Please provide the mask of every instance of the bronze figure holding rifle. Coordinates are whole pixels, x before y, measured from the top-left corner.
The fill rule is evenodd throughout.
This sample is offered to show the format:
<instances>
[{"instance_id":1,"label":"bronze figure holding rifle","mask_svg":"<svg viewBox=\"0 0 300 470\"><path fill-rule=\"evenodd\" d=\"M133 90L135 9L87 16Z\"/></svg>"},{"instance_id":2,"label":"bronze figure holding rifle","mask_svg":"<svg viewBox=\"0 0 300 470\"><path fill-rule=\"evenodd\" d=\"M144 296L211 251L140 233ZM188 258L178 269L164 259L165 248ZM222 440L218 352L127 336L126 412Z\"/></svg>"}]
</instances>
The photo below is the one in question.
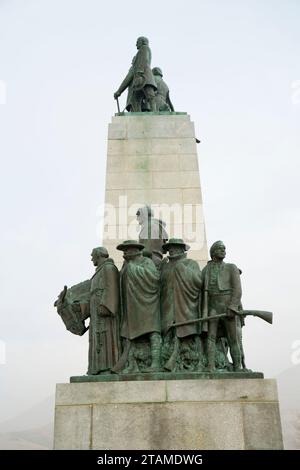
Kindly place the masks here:
<instances>
[{"instance_id":1,"label":"bronze figure holding rifle","mask_svg":"<svg viewBox=\"0 0 300 470\"><path fill-rule=\"evenodd\" d=\"M212 246L210 250L211 259L203 271L203 277L204 287L202 303L202 319L210 318L207 325L203 321L203 327L208 329L207 346L208 371L215 371L215 365L216 343L219 323L221 321L228 341L230 353L233 363L233 371L241 370L242 348L240 344L237 325L237 317L242 311L241 297L242 293L240 278L240 272L236 265L223 262L226 255L226 250L223 241L217 241Z\"/></svg>"}]
</instances>

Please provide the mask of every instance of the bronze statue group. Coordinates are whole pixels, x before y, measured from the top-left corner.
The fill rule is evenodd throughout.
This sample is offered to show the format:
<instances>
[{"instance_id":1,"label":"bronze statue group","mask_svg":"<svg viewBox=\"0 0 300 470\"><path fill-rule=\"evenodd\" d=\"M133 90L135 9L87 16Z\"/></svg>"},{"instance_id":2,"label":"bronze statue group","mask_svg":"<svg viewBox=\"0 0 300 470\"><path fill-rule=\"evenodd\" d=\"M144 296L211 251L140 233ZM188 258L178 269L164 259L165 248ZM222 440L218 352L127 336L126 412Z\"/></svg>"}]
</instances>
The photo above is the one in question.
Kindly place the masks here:
<instances>
[{"instance_id":1,"label":"bronze statue group","mask_svg":"<svg viewBox=\"0 0 300 470\"><path fill-rule=\"evenodd\" d=\"M124 261L120 273L104 246L93 249L91 257L96 270L91 279L70 288L65 287L55 304L68 330L82 336L89 328L89 356L88 375L115 373L130 374L148 373L221 372L232 372L246 370L242 341L242 329L244 317L241 301L240 271L236 265L223 262L226 254L224 244L220 241L215 242L210 249L210 260L201 272L198 262L186 257L189 247L182 239L176 238L169 239L163 222L154 218L149 207L145 206L137 211L137 219L141 227L139 240L127 240L116 247L123 252ZM90 318L89 327L84 326L86 318Z\"/></svg>"}]
</instances>

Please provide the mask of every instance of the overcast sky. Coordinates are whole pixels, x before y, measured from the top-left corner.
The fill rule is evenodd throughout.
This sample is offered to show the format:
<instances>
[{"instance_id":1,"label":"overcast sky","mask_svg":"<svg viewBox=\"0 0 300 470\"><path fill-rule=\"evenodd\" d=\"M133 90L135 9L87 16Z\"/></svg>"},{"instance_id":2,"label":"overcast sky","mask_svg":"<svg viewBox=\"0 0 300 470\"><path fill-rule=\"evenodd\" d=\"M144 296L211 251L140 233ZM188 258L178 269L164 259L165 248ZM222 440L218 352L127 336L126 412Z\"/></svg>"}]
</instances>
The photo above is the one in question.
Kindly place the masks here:
<instances>
[{"instance_id":1,"label":"overcast sky","mask_svg":"<svg viewBox=\"0 0 300 470\"><path fill-rule=\"evenodd\" d=\"M152 54L152 65L162 67L176 110L189 113L201 143L198 148L208 243L222 238L227 246L227 260L236 263L243 271L243 303L245 308L273 310L275 319L273 326L251 317L243 333L248 367L265 372L269 378L292 366L292 346L300 337L299 267L300 263L299 227L300 223L299 156L300 142L300 2L296 0L219 0L153 1L149 4L136 1L64 0L0 0L0 64L1 248L1 317L0 338L6 348L6 363L0 366L0 420L11 417L54 392L56 382L67 382L70 375L85 373L87 362L87 337L80 338L66 332L53 307L53 302L65 283L71 285L89 277L94 270L90 260L91 248L99 244L99 212L104 196L107 126L116 110L113 94L126 74L135 51L136 38L141 35L149 37ZM119 101L125 105L125 93Z\"/></svg>"}]
</instances>

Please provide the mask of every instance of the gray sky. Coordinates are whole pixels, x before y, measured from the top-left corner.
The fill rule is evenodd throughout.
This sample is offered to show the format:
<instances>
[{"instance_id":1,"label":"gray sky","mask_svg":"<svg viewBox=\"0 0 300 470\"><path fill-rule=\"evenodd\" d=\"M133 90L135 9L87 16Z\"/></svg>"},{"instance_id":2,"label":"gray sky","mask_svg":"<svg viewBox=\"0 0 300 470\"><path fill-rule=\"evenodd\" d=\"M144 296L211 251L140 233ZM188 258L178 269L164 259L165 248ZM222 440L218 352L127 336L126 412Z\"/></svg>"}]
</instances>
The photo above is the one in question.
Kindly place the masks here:
<instances>
[{"instance_id":1,"label":"gray sky","mask_svg":"<svg viewBox=\"0 0 300 470\"><path fill-rule=\"evenodd\" d=\"M244 307L272 310L276 320L272 327L254 318L248 319L244 337L248 366L271 377L291 366L292 343L300 338L299 272L300 256L299 232L300 218L299 204L300 92L300 4L299 0L229 1L213 0L153 1L148 5L133 0L129 2L85 0L0 0L0 103L1 211L2 216L0 277L2 305L0 339L6 344L6 364L0 366L0 420L11 417L54 392L55 383L68 381L70 375L85 373L87 361L87 338L80 338L66 332L53 307L53 302L64 284L71 285L89 277L93 270L90 260L91 248L99 243L97 229L99 221L98 208L103 203L106 153L107 126L117 107L112 96L126 74L135 51L136 38L141 35L149 36L152 52L152 65L162 67L176 110L188 112L195 123L197 135L202 141L198 147L208 242L223 239L227 246L227 258L242 268ZM120 101L125 105L125 94Z\"/></svg>"}]
</instances>

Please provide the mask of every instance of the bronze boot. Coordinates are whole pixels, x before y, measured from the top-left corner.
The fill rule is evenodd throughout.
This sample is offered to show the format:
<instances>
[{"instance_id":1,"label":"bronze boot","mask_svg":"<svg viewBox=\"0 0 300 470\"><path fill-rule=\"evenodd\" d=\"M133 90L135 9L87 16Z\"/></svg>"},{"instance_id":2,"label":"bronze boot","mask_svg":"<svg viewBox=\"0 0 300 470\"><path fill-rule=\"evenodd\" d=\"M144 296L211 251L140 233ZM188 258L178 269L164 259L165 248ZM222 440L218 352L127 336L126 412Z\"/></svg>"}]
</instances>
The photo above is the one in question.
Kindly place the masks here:
<instances>
[{"instance_id":1,"label":"bronze boot","mask_svg":"<svg viewBox=\"0 0 300 470\"><path fill-rule=\"evenodd\" d=\"M161 352L161 337L159 333L152 333L150 336L151 358L151 366L144 370L148 373L153 372L157 372L161 370L161 364L160 360Z\"/></svg>"}]
</instances>

